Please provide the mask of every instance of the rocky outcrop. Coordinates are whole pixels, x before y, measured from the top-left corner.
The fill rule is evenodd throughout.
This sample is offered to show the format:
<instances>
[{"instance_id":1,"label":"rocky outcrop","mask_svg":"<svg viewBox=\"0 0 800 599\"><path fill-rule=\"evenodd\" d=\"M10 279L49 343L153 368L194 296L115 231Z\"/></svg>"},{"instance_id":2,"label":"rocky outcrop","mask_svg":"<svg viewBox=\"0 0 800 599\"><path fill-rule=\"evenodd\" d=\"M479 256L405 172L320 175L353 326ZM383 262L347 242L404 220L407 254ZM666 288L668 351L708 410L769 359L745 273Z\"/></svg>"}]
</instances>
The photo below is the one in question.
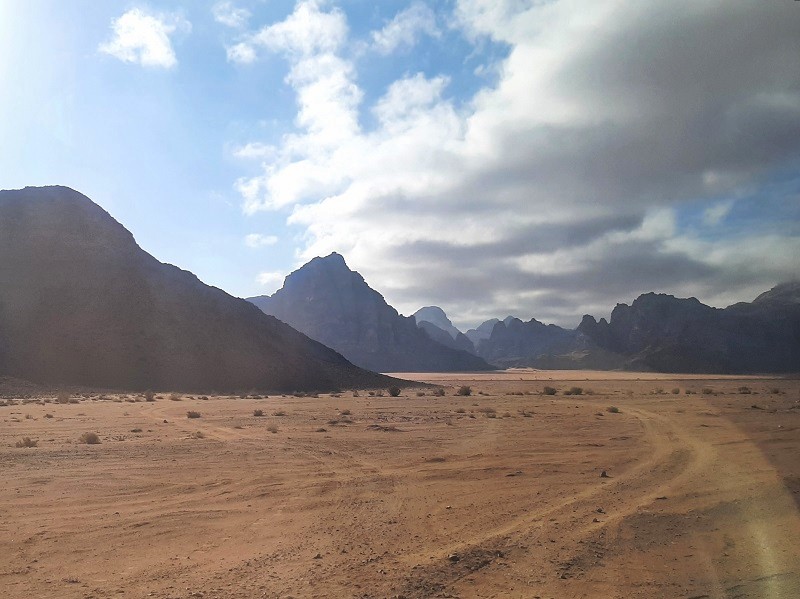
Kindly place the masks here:
<instances>
[{"instance_id":1,"label":"rocky outcrop","mask_svg":"<svg viewBox=\"0 0 800 599\"><path fill-rule=\"evenodd\" d=\"M800 370L800 284L788 282L762 294L751 303L738 303L723 309L714 308L703 304L694 298L680 299L670 295L649 293L640 296L630 305L618 304L613 311L609 322L586 316L577 329L599 347L626 356L625 367L632 369L650 369L659 371L696 373L703 372L726 373L793 372Z\"/></svg>"},{"instance_id":2,"label":"rocky outcrop","mask_svg":"<svg viewBox=\"0 0 800 599\"><path fill-rule=\"evenodd\" d=\"M479 355L490 363L505 367L540 367L543 362L552 363L555 357L586 349L586 341L583 335L574 330L564 329L555 325L546 325L534 319L526 322L514 317L509 317L502 321L498 321L494 326L489 338L479 341L477 349Z\"/></svg>"},{"instance_id":3,"label":"rocky outcrop","mask_svg":"<svg viewBox=\"0 0 800 599\"><path fill-rule=\"evenodd\" d=\"M387 378L357 368L339 354L258 310L251 304L201 282L193 274L158 261L138 247L131 233L85 196L62 186L0 192L0 374L50 384L63 384L138 390L147 388L184 391L317 390L387 385Z\"/></svg>"},{"instance_id":4,"label":"rocky outcrop","mask_svg":"<svg viewBox=\"0 0 800 599\"><path fill-rule=\"evenodd\" d=\"M315 339L335 349L359 366L381 372L474 371L492 369L485 361L467 352L444 346L430 338L426 332L418 327L414 318L399 315L378 292L369 287L360 274L349 269L341 255L334 253L328 256L315 258L285 278L284 287L272 295L248 298L253 304Z\"/></svg>"},{"instance_id":5,"label":"rocky outcrop","mask_svg":"<svg viewBox=\"0 0 800 599\"><path fill-rule=\"evenodd\" d=\"M470 340L476 348L481 340L488 339L491 335L493 328L501 320L494 318L483 322L483 323L474 329L469 329L465 334Z\"/></svg>"}]
</instances>

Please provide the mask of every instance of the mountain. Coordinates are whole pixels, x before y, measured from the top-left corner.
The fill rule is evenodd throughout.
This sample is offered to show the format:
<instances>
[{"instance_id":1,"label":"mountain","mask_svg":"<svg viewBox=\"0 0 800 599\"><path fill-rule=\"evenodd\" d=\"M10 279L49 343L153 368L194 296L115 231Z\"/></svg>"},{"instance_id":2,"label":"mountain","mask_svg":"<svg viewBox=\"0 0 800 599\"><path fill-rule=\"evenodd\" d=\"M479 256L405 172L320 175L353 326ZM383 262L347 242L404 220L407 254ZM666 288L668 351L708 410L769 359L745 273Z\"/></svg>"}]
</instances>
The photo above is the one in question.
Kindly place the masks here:
<instances>
[{"instance_id":1,"label":"mountain","mask_svg":"<svg viewBox=\"0 0 800 599\"><path fill-rule=\"evenodd\" d=\"M254 305L296 328L311 337L337 350L354 363L364 368L381 372L465 371L486 370L493 368L483 360L466 352L447 347L431 339L425 331L418 328L414 318L399 315L378 292L370 288L359 273L350 270L341 254L333 253L326 257L317 257L286 277L283 287L273 295L248 298Z\"/></svg>"},{"instance_id":2,"label":"mountain","mask_svg":"<svg viewBox=\"0 0 800 599\"><path fill-rule=\"evenodd\" d=\"M491 364L504 368L513 367L531 367L549 369L617 369L624 361L612 352L598 348L580 331L561 328L555 325L546 325L535 319L526 322L514 317L508 317L502 321L496 321L488 338L480 339L477 346L477 353Z\"/></svg>"},{"instance_id":3,"label":"mountain","mask_svg":"<svg viewBox=\"0 0 800 599\"><path fill-rule=\"evenodd\" d=\"M413 315L418 327L426 331L429 337L445 346L475 354L475 347L468 337L455 327L441 308L436 306L428 306L420 309L416 312Z\"/></svg>"},{"instance_id":4,"label":"mountain","mask_svg":"<svg viewBox=\"0 0 800 599\"><path fill-rule=\"evenodd\" d=\"M429 306L418 309L413 315L418 325L423 322L431 323L440 329L446 332L454 339L461 333L452 323L442 308L435 306Z\"/></svg>"},{"instance_id":5,"label":"mountain","mask_svg":"<svg viewBox=\"0 0 800 599\"><path fill-rule=\"evenodd\" d=\"M56 186L0 192L0 374L50 384L65 384L137 390L148 388L179 391L318 390L387 385L388 378L354 367L341 355L258 310L251 304L201 282L193 274L162 263L143 251L125 228L85 196L69 188Z\"/></svg>"},{"instance_id":6,"label":"mountain","mask_svg":"<svg viewBox=\"0 0 800 599\"><path fill-rule=\"evenodd\" d=\"M743 302L721 309L704 305L695 298L681 299L670 295L650 293L639 296L631 305L619 304L613 310L610 321L598 320L586 315L577 329L600 348L626 356L626 367L630 369L649 369L667 372L753 373L758 372L798 372L800 366L800 283L792 282L780 285L759 296L751 303Z\"/></svg>"},{"instance_id":7,"label":"mountain","mask_svg":"<svg viewBox=\"0 0 800 599\"><path fill-rule=\"evenodd\" d=\"M481 340L489 338L495 325L500 322L498 318L494 318L484 322L475 329L469 329L465 334L472 342L476 348Z\"/></svg>"}]
</instances>

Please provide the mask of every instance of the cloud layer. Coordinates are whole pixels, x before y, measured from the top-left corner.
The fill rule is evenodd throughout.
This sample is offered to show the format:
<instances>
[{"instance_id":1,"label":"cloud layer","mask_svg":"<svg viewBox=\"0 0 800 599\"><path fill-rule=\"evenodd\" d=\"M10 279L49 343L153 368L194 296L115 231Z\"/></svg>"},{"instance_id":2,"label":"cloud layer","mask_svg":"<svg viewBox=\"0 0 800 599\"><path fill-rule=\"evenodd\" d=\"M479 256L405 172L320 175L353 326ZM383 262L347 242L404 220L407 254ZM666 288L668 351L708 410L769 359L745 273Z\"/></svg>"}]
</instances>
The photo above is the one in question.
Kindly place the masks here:
<instances>
[{"instance_id":1,"label":"cloud layer","mask_svg":"<svg viewBox=\"0 0 800 599\"><path fill-rule=\"evenodd\" d=\"M388 85L378 99L367 106L357 77L364 41L352 39L344 11L319 2L303 0L288 18L248 34L228 50L229 60L252 64L265 52L283 56L289 65L286 81L297 97L296 129L262 154L263 172L237 181L246 212L283 209L307 233L297 261L337 250L397 307L408 314L421 305L438 303L461 325L509 313L575 326L584 312L606 315L614 304L650 290L668 291L719 304L746 298L781 280L799 276L800 234L797 224L770 231L770 214L758 214L759 227L732 227L738 207L757 204L775 177L800 167L800 84L796 68L800 47L800 11L788 4L741 1L618 2L590 3L563 0L531 5L514 1L460 0L447 20L478 50L487 41L507 47L507 56L498 64L482 64L499 78L465 100L450 92L450 75L408 72ZM435 15L417 1L367 38L373 54L382 55L413 46L421 34L440 35ZM800 183L785 176L780 200L800 211Z\"/></svg>"}]
</instances>

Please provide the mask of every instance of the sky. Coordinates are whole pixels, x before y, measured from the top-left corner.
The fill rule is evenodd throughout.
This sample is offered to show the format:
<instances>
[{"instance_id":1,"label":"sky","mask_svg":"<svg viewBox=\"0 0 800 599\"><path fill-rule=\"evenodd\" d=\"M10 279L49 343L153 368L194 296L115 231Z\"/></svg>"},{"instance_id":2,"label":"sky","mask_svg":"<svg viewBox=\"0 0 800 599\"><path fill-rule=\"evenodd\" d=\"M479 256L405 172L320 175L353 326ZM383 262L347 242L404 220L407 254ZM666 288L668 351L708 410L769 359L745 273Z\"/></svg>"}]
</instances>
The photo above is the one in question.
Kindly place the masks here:
<instances>
[{"instance_id":1,"label":"sky","mask_svg":"<svg viewBox=\"0 0 800 599\"><path fill-rule=\"evenodd\" d=\"M312 258L336 251L399 311L408 315L424 305L440 305L462 331L490 318L511 315L575 328L584 313L606 318L614 306L651 291L696 298L715 307L748 300L780 282L800 278L800 2L736 0L615 1L423 0L232 0L226 1L0 0L0 189L61 183L88 195L131 231L145 251L239 297L270 294L282 285L283 277Z\"/></svg>"}]
</instances>

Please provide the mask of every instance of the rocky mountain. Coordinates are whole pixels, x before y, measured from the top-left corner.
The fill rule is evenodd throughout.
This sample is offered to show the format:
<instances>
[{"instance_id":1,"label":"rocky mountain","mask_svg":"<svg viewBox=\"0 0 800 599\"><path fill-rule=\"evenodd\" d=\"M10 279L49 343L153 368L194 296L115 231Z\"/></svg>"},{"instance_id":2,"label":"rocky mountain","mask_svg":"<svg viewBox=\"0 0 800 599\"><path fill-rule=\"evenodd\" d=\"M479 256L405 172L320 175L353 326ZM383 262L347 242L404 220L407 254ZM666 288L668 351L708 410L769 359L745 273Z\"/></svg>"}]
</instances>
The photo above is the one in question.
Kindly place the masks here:
<instances>
[{"instance_id":1,"label":"rocky mountain","mask_svg":"<svg viewBox=\"0 0 800 599\"><path fill-rule=\"evenodd\" d=\"M462 332L455 327L447 316L443 309L437 306L426 306L418 310L412 315L419 326L422 322L427 322L434 325L440 329L445 331L454 339Z\"/></svg>"},{"instance_id":2,"label":"rocky mountain","mask_svg":"<svg viewBox=\"0 0 800 599\"><path fill-rule=\"evenodd\" d=\"M493 328L501 320L494 318L484 322L475 329L470 329L464 334L468 337L475 347L477 347L480 341L484 339L488 339L491 335Z\"/></svg>"},{"instance_id":3,"label":"rocky mountain","mask_svg":"<svg viewBox=\"0 0 800 599\"><path fill-rule=\"evenodd\" d=\"M442 309L436 306L429 306L420 309L413 314L418 327L426 331L429 337L445 346L475 354L475 347L468 337L455 327Z\"/></svg>"},{"instance_id":4,"label":"rocky mountain","mask_svg":"<svg viewBox=\"0 0 800 599\"><path fill-rule=\"evenodd\" d=\"M505 367L537 366L541 360L549 356L558 355L585 349L585 338L578 331L564 329L555 325L546 325L534 319L524 322L517 318L510 317L502 321L498 321L494 326L488 339L480 340L477 348L478 354L492 364Z\"/></svg>"},{"instance_id":5,"label":"rocky mountain","mask_svg":"<svg viewBox=\"0 0 800 599\"><path fill-rule=\"evenodd\" d=\"M156 260L138 246L130 232L85 196L66 187L46 187L0 192L0 374L38 382L140 390L148 388L183 391L272 391L317 390L386 385L388 378L355 367L342 356L242 300L201 282L192 274Z\"/></svg>"},{"instance_id":6,"label":"rocky mountain","mask_svg":"<svg viewBox=\"0 0 800 599\"><path fill-rule=\"evenodd\" d=\"M326 257L315 258L286 277L283 287L271 296L248 298L255 305L313 338L335 349L359 366L380 372L464 371L487 370L492 368L483 360L467 352L444 346L430 338L425 331L417 327L414 317L404 317L388 304L381 294L369 287L361 275L349 269L343 257L336 252Z\"/></svg>"},{"instance_id":7,"label":"rocky mountain","mask_svg":"<svg viewBox=\"0 0 800 599\"><path fill-rule=\"evenodd\" d=\"M800 372L800 283L793 282L777 286L749 303L743 302L721 309L704 305L695 298L681 299L669 295L650 293L639 296L631 305L619 304L613 310L610 321L598 320L586 315L577 329L596 346L626 357L625 367L632 369L648 369L667 372L753 373L758 372Z\"/></svg>"}]
</instances>

